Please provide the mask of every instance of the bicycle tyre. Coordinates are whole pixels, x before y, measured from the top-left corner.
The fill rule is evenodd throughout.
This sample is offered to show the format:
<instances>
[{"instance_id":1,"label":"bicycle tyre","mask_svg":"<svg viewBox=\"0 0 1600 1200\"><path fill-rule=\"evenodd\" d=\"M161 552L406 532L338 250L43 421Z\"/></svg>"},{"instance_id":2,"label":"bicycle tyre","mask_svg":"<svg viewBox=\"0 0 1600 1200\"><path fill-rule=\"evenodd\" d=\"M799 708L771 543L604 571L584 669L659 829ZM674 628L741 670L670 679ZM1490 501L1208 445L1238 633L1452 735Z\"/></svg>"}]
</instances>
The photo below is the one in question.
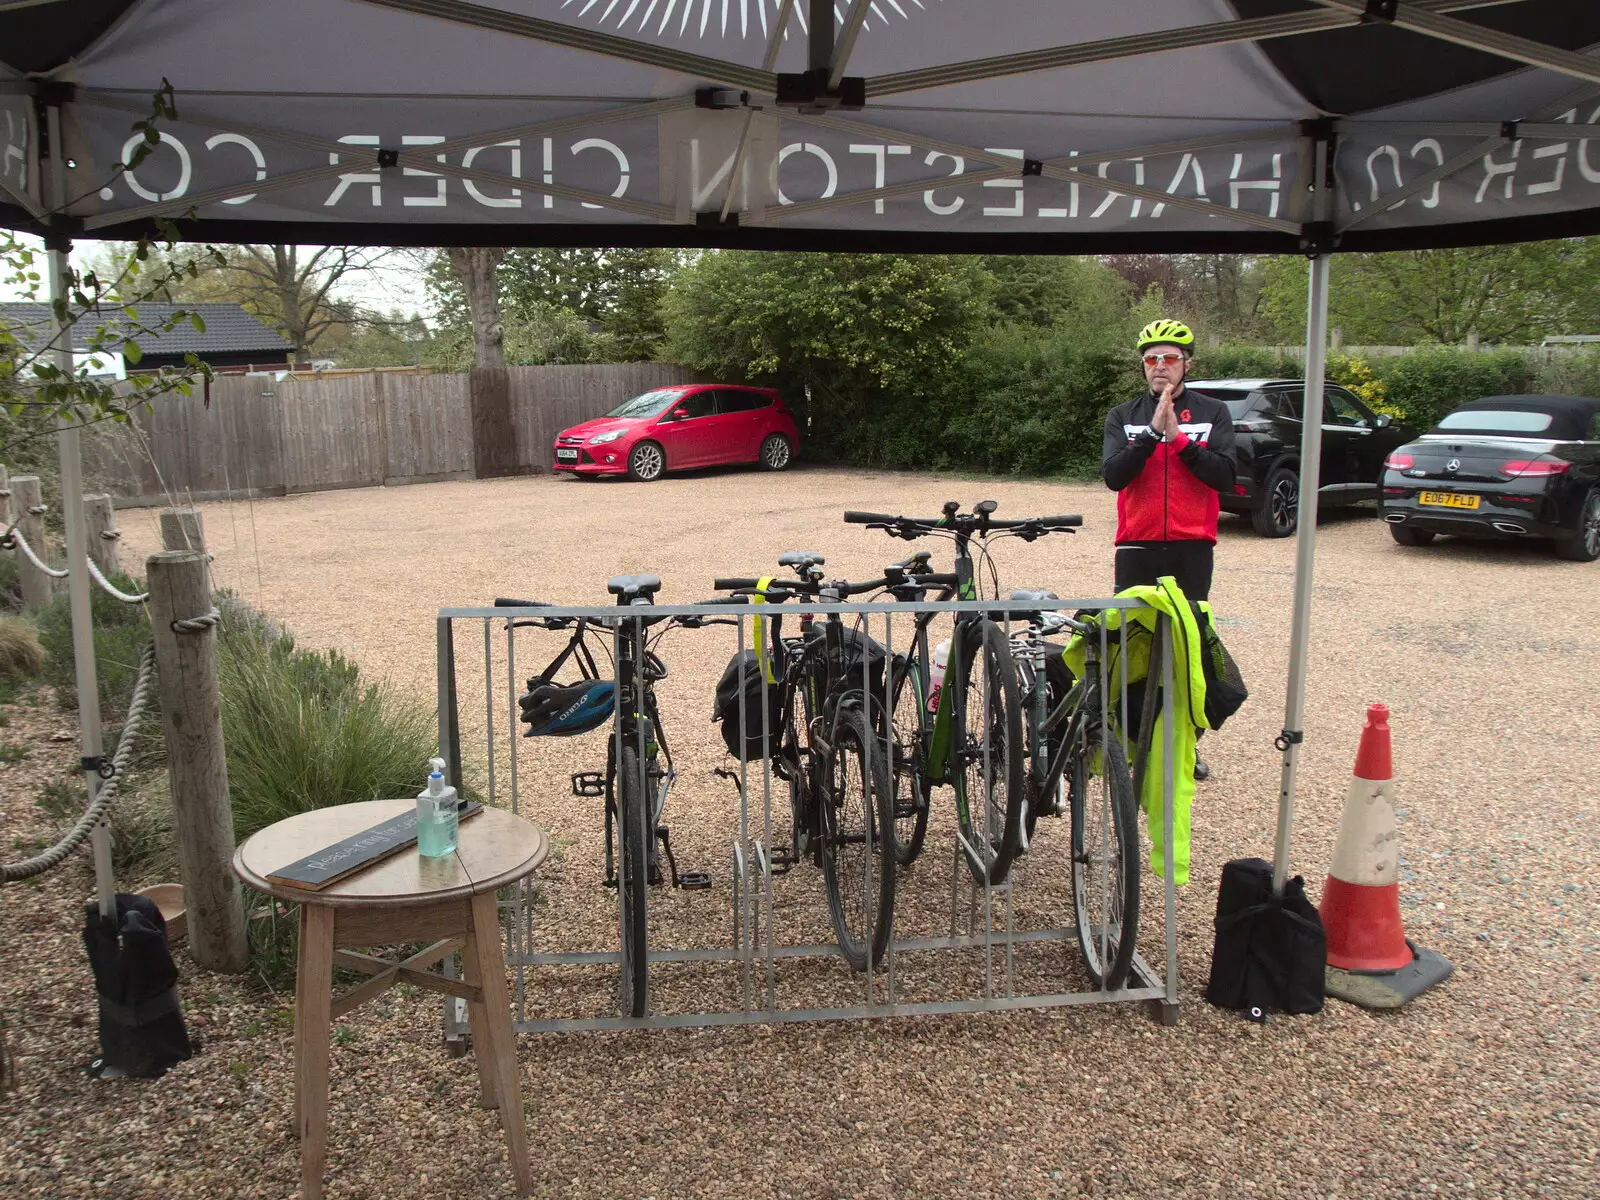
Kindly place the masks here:
<instances>
[{"instance_id":1,"label":"bicycle tyre","mask_svg":"<svg viewBox=\"0 0 1600 1200\"><path fill-rule=\"evenodd\" d=\"M897 865L894 852L882 852L893 825L893 793L881 744L873 737L859 708L841 707L836 716L825 777L826 786L819 800L824 828L821 854L828 905L840 952L854 972L867 969L869 938L872 965L880 964L892 938ZM846 847L863 847L862 853L844 853Z\"/></svg>"},{"instance_id":2,"label":"bicycle tyre","mask_svg":"<svg viewBox=\"0 0 1600 1200\"><path fill-rule=\"evenodd\" d=\"M1102 728L1089 731L1071 763L1071 870L1076 929L1086 970L1094 989L1117 990L1124 986L1136 950L1140 903L1140 852L1133 781L1123 746L1117 737L1105 738ZM1098 754L1102 768L1099 776L1090 773L1090 763ZM1107 934L1104 945L1099 937L1102 926ZM1110 845L1101 844L1109 832Z\"/></svg>"},{"instance_id":3,"label":"bicycle tyre","mask_svg":"<svg viewBox=\"0 0 1600 1200\"><path fill-rule=\"evenodd\" d=\"M957 812L962 835L980 858L984 871L968 860L977 883L1003 884L1021 847L1026 788L1022 704L1016 670L1005 633L995 622L983 618L957 633L963 644L954 685L952 718L953 734L951 773L957 792ZM981 801L981 815L973 802Z\"/></svg>"},{"instance_id":4,"label":"bicycle tyre","mask_svg":"<svg viewBox=\"0 0 1600 1200\"><path fill-rule=\"evenodd\" d=\"M621 972L619 990L620 1002L624 1015L638 1017L648 1015L648 842L644 791L636 750L625 746L622 751L617 793L618 821L617 888L620 913Z\"/></svg>"},{"instance_id":5,"label":"bicycle tyre","mask_svg":"<svg viewBox=\"0 0 1600 1200\"><path fill-rule=\"evenodd\" d=\"M891 825L896 863L904 868L916 860L923 847L928 823L930 790L922 769L923 730L927 719L920 660L913 657L902 665L897 673L892 692L893 708L891 721L890 768L893 784L894 821Z\"/></svg>"}]
</instances>

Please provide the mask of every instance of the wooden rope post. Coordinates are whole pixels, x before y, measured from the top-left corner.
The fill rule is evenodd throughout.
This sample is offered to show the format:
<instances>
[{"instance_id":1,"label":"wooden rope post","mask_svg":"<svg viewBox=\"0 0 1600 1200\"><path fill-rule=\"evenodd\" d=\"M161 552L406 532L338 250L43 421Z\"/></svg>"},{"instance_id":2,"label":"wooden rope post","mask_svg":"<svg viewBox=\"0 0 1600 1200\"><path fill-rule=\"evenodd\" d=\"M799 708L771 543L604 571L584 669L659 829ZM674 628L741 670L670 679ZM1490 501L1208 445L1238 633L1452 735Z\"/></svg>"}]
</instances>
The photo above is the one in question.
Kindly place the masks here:
<instances>
[{"instance_id":1,"label":"wooden rope post","mask_svg":"<svg viewBox=\"0 0 1600 1200\"><path fill-rule=\"evenodd\" d=\"M20 518L18 528L34 552L43 561L46 557L46 535L40 479L35 476L18 476L11 481L13 510ZM15 551L24 606L28 610L40 609L49 604L54 594L54 580L40 569L19 549Z\"/></svg>"},{"instance_id":2,"label":"wooden rope post","mask_svg":"<svg viewBox=\"0 0 1600 1200\"><path fill-rule=\"evenodd\" d=\"M236 973L246 970L248 953L239 884L230 867L234 849L233 823L223 742L216 628L210 588L206 554L199 549L156 553L147 559L147 575L181 877L184 888L188 935L194 960L208 969Z\"/></svg>"},{"instance_id":3,"label":"wooden rope post","mask_svg":"<svg viewBox=\"0 0 1600 1200\"><path fill-rule=\"evenodd\" d=\"M116 530L112 497L107 494L84 495L87 553L106 579L113 579L121 573L118 550L120 531Z\"/></svg>"},{"instance_id":4,"label":"wooden rope post","mask_svg":"<svg viewBox=\"0 0 1600 1200\"><path fill-rule=\"evenodd\" d=\"M163 546L168 550L204 550L205 544L201 511L192 507L175 507L162 510L160 517Z\"/></svg>"}]
</instances>

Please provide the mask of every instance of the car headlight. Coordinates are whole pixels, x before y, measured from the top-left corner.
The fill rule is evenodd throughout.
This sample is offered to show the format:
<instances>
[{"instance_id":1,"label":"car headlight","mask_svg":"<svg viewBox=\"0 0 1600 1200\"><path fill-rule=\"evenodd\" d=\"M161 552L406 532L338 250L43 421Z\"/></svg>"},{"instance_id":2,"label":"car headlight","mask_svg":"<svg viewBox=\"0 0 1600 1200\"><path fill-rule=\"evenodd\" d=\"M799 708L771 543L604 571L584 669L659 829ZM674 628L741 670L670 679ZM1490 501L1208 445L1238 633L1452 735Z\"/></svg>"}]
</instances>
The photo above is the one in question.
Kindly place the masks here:
<instances>
[{"instance_id":1,"label":"car headlight","mask_svg":"<svg viewBox=\"0 0 1600 1200\"><path fill-rule=\"evenodd\" d=\"M614 430L597 435L589 440L588 445L598 445L612 442L623 436L624 430Z\"/></svg>"}]
</instances>

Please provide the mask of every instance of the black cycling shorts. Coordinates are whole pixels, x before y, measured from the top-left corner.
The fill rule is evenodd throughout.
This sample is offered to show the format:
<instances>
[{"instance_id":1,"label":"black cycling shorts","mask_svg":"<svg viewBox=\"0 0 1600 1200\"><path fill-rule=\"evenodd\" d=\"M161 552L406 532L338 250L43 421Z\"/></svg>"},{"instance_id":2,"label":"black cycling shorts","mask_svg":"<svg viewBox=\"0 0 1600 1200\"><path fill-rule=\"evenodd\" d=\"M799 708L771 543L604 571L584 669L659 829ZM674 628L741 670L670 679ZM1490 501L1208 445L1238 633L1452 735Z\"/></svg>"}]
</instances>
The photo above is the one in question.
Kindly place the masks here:
<instances>
[{"instance_id":1,"label":"black cycling shorts","mask_svg":"<svg viewBox=\"0 0 1600 1200\"><path fill-rule=\"evenodd\" d=\"M1126 543L1116 546L1114 589L1118 593L1132 586L1155 584L1161 576L1172 576L1190 601L1208 600L1213 576L1214 544L1203 540L1182 540L1178 541Z\"/></svg>"}]
</instances>

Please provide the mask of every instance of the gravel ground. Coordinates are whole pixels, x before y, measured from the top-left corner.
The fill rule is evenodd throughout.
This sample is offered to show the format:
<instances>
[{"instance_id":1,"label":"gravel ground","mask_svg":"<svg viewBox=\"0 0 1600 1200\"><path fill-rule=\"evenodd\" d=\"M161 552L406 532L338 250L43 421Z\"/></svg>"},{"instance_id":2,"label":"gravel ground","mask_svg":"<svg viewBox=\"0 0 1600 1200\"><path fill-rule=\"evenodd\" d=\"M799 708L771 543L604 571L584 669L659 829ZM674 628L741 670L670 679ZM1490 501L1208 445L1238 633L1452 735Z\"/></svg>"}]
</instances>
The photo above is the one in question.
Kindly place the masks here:
<instances>
[{"instance_id":1,"label":"gravel ground","mask_svg":"<svg viewBox=\"0 0 1600 1200\"><path fill-rule=\"evenodd\" d=\"M1600 743L1591 721L1600 573L1529 546L1396 547L1368 513L1324 519L1295 862L1319 892L1367 702L1392 706L1408 935L1456 962L1455 978L1400 1013L1376 1015L1332 1001L1324 1014L1254 1025L1203 1004L1216 878L1225 859L1272 851L1294 548L1225 517L1213 599L1253 699L1204 749L1214 771L1194 806L1194 882L1179 898L1180 1026L1163 1030L1133 1006L740 1029L529 1036L518 1039L538 1194L555 1196L1348 1195L1594 1196L1597 1174L1596 793L1591 781ZM744 472L702 474L647 486L531 479L342 492L205 508L217 579L280 618L307 645L338 648L425 701L433 694L433 612L502 595L602 603L607 574L651 569L665 577L664 600L700 599L716 573L756 573L784 549L819 548L842 574L863 578L906 549L837 520L844 507L931 513L945 498L998 498L1002 515L1083 511L1084 533L1003 548L1001 581L1087 597L1108 590L1114 499L1099 487L805 469L782 478ZM89 1083L79 1069L94 1051L93 1001L77 932L88 870L82 860L0 899L0 1002L20 1081L0 1112L0 1196L288 1197L298 1185L290 1118L290 999L183 965L187 1015L205 1050L158 1082ZM439 1051L436 999L402 988L346 1020L334 1046L329 1197L494 1197L513 1193L494 1114L476 1109L472 1062ZM681 777L668 811L680 864L714 872L712 892L651 897L656 940L710 946L726 938L737 795L710 774L722 745L706 714L730 644L721 631L675 632L662 647L673 676L662 686ZM568 771L604 765L598 737L522 744L518 802L553 833L559 852L541 872L533 928L543 949L602 948L615 929L610 897L600 886L601 808L565 794ZM0 767L2 844L38 831L32 795L72 762L71 719L48 705L6 708L0 741L31 752ZM1060 863L1064 829L1048 821L1016 884L1019 926L1070 920ZM614 981L603 970L547 968L526 980L531 1017L605 1013ZM932 932L948 919L949 861L943 848L918 864L902 885L902 933ZM482 634L459 629L464 733L475 778L485 786ZM804 867L778 882L780 935L792 941L827 933L820 878ZM724 969L659 970L661 1008L736 1005L736 978ZM832 959L786 965L784 1003L847 1003L861 987ZM981 987L977 965L904 960L904 996ZM1019 980L1080 981L1069 955L1061 947L1018 959ZM122 514L126 562L139 562L158 542L153 512ZM1146 948L1159 959L1159 891L1147 873ZM504 646L493 644L497 734L506 734ZM517 644L519 674L553 647L530 636ZM509 788L504 754L496 762L499 799ZM948 827L937 822L929 844L949 847Z\"/></svg>"}]
</instances>

